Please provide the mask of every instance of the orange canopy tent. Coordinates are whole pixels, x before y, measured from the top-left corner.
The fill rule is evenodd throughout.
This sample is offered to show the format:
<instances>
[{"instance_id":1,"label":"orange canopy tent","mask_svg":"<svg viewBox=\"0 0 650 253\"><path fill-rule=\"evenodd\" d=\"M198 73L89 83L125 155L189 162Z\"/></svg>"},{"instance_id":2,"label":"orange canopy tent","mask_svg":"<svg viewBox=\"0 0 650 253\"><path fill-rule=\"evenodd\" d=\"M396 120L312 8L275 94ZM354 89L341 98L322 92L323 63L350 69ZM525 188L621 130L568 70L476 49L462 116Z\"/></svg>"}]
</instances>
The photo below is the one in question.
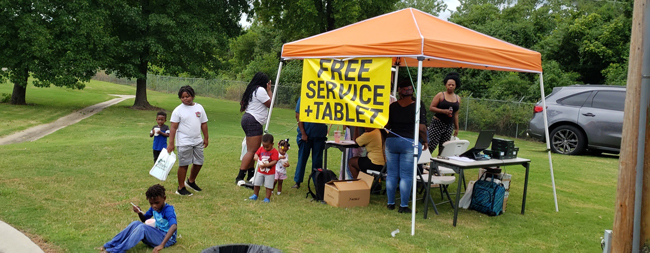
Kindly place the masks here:
<instances>
[{"instance_id":1,"label":"orange canopy tent","mask_svg":"<svg viewBox=\"0 0 650 253\"><path fill-rule=\"evenodd\" d=\"M422 67L468 68L541 73L542 69L540 53L500 40L441 19L413 8L409 8L368 19L348 26L300 40L284 44L281 57L285 59L326 58L379 57L405 58L408 66L417 66L417 57L425 57Z\"/></svg>"},{"instance_id":2,"label":"orange canopy tent","mask_svg":"<svg viewBox=\"0 0 650 253\"><path fill-rule=\"evenodd\" d=\"M417 91L421 90L422 67L465 68L540 73L540 84L544 121L547 126L546 110L543 85L541 54L489 36L441 19L416 9L408 8L365 20L334 30L299 40L284 44L283 47L269 114L270 119L284 60L321 58L344 59L363 57L392 57L394 65L418 66ZM546 126L547 147L555 200L556 211L558 210L550 149L548 129ZM414 158L413 205L415 205L415 171L418 157ZM415 206L412 215L412 235L414 234ZM416 113L415 133L418 132L419 114ZM416 103L420 104L421 98L418 92ZM419 141L416 133L414 143ZM269 122L265 124L267 131ZM417 146L413 145L418 153Z\"/></svg>"}]
</instances>

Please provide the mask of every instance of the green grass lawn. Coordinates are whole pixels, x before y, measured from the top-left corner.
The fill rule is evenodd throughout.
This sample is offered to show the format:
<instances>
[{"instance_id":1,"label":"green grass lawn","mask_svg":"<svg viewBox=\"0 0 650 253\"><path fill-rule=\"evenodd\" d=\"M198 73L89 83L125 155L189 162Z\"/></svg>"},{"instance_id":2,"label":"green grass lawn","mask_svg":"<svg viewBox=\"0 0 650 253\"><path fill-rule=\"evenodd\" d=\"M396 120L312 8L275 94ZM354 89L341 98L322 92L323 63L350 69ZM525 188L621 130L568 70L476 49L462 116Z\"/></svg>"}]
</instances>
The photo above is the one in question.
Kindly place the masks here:
<instances>
[{"instance_id":1,"label":"green grass lawn","mask_svg":"<svg viewBox=\"0 0 650 253\"><path fill-rule=\"evenodd\" d=\"M423 203L417 202L416 235L410 236L411 216L386 209L386 195L372 195L369 207L342 209L312 202L305 198L306 188L290 189L297 153L294 112L286 109L274 110L270 131L280 138L291 138L289 178L281 196L273 196L270 204L248 201L251 191L234 185L243 135L239 122L241 118L238 102L199 97L195 101L204 105L209 118L210 146L205 150L206 162L196 182L205 190L189 198L173 194L176 185L176 169L172 170L169 179L162 183L167 189L167 202L175 206L178 215L180 240L164 252L197 252L214 245L237 243L250 243L267 245L290 252L600 252L600 238L605 230L612 227L618 166L618 156L553 156L560 213L555 212L547 154L542 143L516 140L520 157L532 159L525 216L520 214L524 172L521 166L507 166L506 171L513 175L507 213L492 218L474 211L459 210L458 227L452 227L453 210L448 204L439 206L440 216L431 211L428 219L423 219ZM155 121L155 111L139 111L126 108L134 103L132 99L106 109L95 115L34 142L0 146L0 219L26 232L37 235L68 252L93 252L93 248L102 245L137 217L131 210L130 201L147 208L144 193L149 186L161 182L147 174L152 165L151 139L148 134ZM38 124L48 122L77 109L113 98L107 94L135 94L135 87L93 81L84 90L27 88L28 107L0 104L0 136ZM150 104L170 111L181 102L175 95L148 91ZM327 163L337 174L341 153L332 149ZM460 137L474 142L477 133L461 132ZM149 248L140 243L132 252L150 252ZM12 90L9 84L1 84L0 93ZM468 179L476 178L477 170L468 171ZM395 229L402 231L394 238L389 234ZM441 200L436 189L434 199Z\"/></svg>"}]
</instances>

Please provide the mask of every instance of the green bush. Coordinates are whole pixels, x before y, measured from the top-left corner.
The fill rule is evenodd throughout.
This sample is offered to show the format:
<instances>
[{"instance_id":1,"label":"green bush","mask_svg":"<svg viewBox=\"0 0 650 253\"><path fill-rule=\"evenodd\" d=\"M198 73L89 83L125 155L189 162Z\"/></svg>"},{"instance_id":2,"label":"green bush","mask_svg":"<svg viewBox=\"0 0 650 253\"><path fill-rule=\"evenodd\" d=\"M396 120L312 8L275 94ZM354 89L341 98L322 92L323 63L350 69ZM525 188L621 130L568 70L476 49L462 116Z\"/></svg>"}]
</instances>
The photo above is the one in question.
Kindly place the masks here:
<instances>
[{"instance_id":1,"label":"green bush","mask_svg":"<svg viewBox=\"0 0 650 253\"><path fill-rule=\"evenodd\" d=\"M523 135L533 114L533 110L534 104L530 103L522 103L505 101L472 99L466 98L461 105L461 112L459 120L462 128L465 120L467 120L467 131L477 131L489 129L495 130L497 134L514 137L519 137Z\"/></svg>"},{"instance_id":2,"label":"green bush","mask_svg":"<svg viewBox=\"0 0 650 253\"><path fill-rule=\"evenodd\" d=\"M0 97L0 103L7 103L9 102L11 98L11 94L7 93L2 93Z\"/></svg>"}]
</instances>

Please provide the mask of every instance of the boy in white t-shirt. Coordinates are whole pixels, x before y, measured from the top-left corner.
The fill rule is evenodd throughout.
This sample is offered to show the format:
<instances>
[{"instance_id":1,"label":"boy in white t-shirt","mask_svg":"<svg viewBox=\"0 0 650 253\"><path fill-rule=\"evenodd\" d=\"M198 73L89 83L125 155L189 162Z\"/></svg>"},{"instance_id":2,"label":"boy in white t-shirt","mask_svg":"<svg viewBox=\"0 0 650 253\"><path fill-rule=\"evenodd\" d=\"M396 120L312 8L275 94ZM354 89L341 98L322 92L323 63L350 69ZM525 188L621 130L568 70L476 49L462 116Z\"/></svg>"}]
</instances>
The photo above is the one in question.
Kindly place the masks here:
<instances>
[{"instance_id":1,"label":"boy in white t-shirt","mask_svg":"<svg viewBox=\"0 0 650 253\"><path fill-rule=\"evenodd\" d=\"M184 187L186 186L195 191L202 191L195 181L204 161L203 149L208 146L208 130L207 123L208 119L204 109L200 104L193 102L195 95L193 88L189 86L184 86L179 89L178 96L182 103L174 109L170 120L171 128L167 151L171 153L177 145L178 149L178 155L179 167L177 175L179 185L176 194L187 196L193 195ZM189 164L193 164L189 179L185 180ZM200 137L202 132L203 138Z\"/></svg>"}]
</instances>

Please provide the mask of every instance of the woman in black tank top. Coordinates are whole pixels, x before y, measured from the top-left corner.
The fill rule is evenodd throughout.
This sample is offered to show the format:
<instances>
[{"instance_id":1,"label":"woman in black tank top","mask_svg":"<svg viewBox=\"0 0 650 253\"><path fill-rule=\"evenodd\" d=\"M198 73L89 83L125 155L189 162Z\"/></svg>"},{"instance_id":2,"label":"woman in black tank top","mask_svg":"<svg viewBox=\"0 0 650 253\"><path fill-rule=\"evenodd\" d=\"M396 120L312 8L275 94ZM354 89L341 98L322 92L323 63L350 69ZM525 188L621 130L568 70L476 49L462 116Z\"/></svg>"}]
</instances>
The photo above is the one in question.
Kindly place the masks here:
<instances>
[{"instance_id":1,"label":"woman in black tank top","mask_svg":"<svg viewBox=\"0 0 650 253\"><path fill-rule=\"evenodd\" d=\"M433 153L438 145L438 154L442 153L442 144L450 139L452 135L457 137L459 128L458 117L458 111L460 107L460 97L454 93L461 86L459 74L455 72L450 72L445 78L443 82L445 85L447 91L438 93L432 100L429 110L435 114L427 128L429 143L429 151Z\"/></svg>"}]
</instances>

